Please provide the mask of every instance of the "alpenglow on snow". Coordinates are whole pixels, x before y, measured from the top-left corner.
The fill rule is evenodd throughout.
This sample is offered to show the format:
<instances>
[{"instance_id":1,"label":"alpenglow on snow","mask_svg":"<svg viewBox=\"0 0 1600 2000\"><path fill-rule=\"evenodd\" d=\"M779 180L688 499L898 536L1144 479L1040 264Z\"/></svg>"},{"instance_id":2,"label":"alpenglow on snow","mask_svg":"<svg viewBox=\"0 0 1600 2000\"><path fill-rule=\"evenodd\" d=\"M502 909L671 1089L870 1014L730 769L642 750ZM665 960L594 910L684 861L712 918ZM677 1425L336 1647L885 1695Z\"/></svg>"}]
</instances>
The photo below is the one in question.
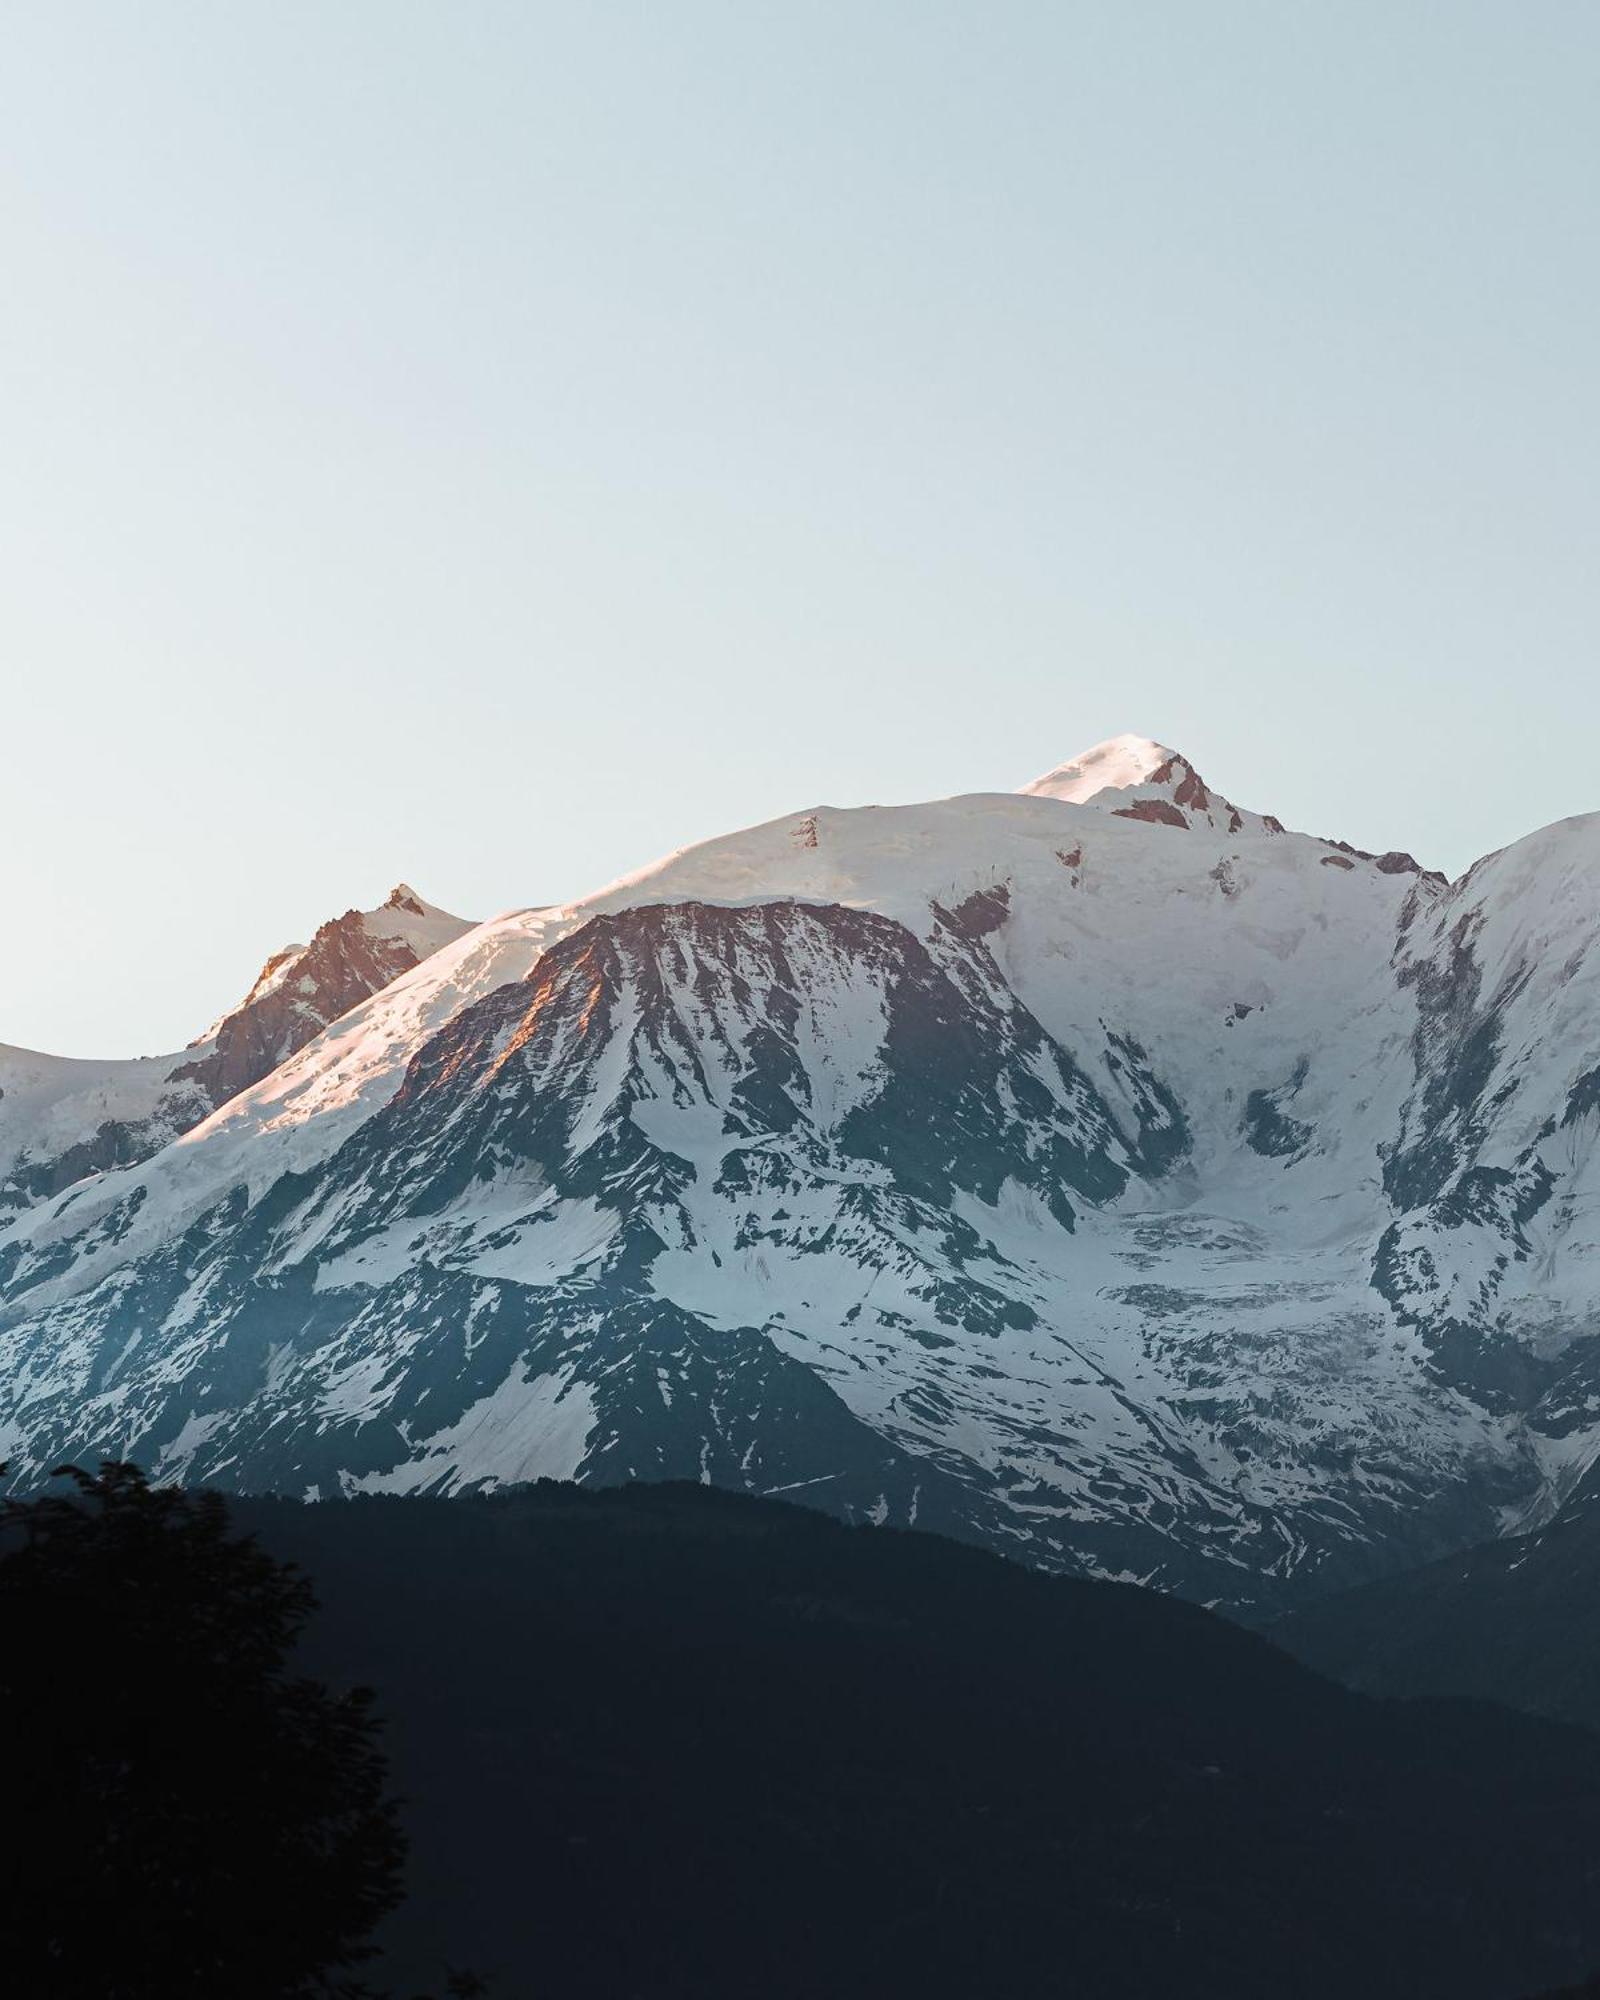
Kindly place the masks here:
<instances>
[{"instance_id":1,"label":"alpenglow on snow","mask_svg":"<svg viewBox=\"0 0 1600 2000\"><path fill-rule=\"evenodd\" d=\"M939 1527L1049 1567L1123 1577L1260 1610L1549 1517L1600 1445L1596 1134L1600 1131L1599 817L1547 827L1448 882L1403 854L1370 855L1231 804L1174 749L1122 736L1024 788L903 808L811 809L678 853L580 901L465 926L406 891L391 920L418 927L275 1041L168 1117L172 1072L129 1102L0 1076L7 1195L0 1209L0 1455L26 1485L66 1457L137 1457L168 1477L299 1494L468 1490L531 1478L694 1478L799 1499L855 1519Z\"/></svg>"}]
</instances>

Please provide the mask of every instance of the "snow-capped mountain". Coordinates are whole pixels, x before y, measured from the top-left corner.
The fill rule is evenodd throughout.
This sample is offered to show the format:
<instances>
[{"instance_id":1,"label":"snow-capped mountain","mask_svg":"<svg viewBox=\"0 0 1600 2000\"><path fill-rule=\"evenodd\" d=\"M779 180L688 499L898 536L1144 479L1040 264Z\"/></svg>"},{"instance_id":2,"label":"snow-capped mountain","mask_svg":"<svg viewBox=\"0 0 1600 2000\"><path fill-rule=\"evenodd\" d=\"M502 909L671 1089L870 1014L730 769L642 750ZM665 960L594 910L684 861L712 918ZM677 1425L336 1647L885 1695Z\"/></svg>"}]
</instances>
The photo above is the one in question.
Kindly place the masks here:
<instances>
[{"instance_id":1,"label":"snow-capped mountain","mask_svg":"<svg viewBox=\"0 0 1600 2000\"><path fill-rule=\"evenodd\" d=\"M143 1160L272 1070L344 1012L473 926L425 902L403 882L372 912L351 911L322 925L308 945L291 944L271 955L244 1000L181 1052L165 1056L105 1061L67 1059L0 1044L0 1215L62 1191L90 1174Z\"/></svg>"},{"instance_id":2,"label":"snow-capped mountain","mask_svg":"<svg viewBox=\"0 0 1600 2000\"><path fill-rule=\"evenodd\" d=\"M1209 1598L1264 1606L1454 1547L1554 1506L1600 1442L1596 1260L1600 817L1545 829L1448 884L1404 855L1371 856L1232 805L1164 745L1119 737L1025 788L904 808L814 809L678 853L575 904L514 913L446 941L147 1161L103 1173L0 1227L0 1452L25 1479L68 1454L113 1449L186 1477L295 1492L445 1490L538 1476L688 1476L805 1498L852 1516L946 1527L1049 1565L1139 1577Z\"/></svg>"},{"instance_id":3,"label":"snow-capped mountain","mask_svg":"<svg viewBox=\"0 0 1600 2000\"><path fill-rule=\"evenodd\" d=\"M1279 823L1261 815L1244 813L1229 801L1211 792L1186 758L1170 748L1143 737L1127 734L1107 740L1021 788L1022 794L1100 807L1119 816L1186 828L1198 825L1230 833L1284 830Z\"/></svg>"}]
</instances>

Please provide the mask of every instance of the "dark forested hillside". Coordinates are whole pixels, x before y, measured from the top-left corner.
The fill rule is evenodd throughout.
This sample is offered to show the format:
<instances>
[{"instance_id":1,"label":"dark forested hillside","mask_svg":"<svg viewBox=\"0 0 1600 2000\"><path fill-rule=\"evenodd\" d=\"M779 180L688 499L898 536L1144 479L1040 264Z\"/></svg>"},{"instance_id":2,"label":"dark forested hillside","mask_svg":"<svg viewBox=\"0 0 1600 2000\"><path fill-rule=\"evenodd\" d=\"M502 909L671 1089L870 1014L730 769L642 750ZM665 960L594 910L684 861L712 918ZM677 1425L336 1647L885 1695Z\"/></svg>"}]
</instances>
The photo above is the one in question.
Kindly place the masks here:
<instances>
[{"instance_id":1,"label":"dark forested hillside","mask_svg":"<svg viewBox=\"0 0 1600 2000\"><path fill-rule=\"evenodd\" d=\"M413 1842L410 1900L388 1933L396 1985L466 1962L490 1976L496 2000L615 1996L1052 1993L1092 1996L1442 1996L1504 2000L1578 1977L1600 1960L1600 1738L1482 1705L1381 1703L1343 1690L1208 1612L1129 1587L1052 1579L931 1536L849 1528L803 1510L680 1485L586 1492L550 1484L485 1498L234 1502L240 1523L309 1569L323 1601L303 1664L335 1681L376 1684Z\"/></svg>"},{"instance_id":2,"label":"dark forested hillside","mask_svg":"<svg viewBox=\"0 0 1600 2000\"><path fill-rule=\"evenodd\" d=\"M1476 1546L1453 1557L1317 1601L1274 1626L1272 1635L1299 1657L1354 1686L1385 1694L1460 1694L1483 1697L1600 1729L1600 1483L1590 1477L1551 1524L1535 1534Z\"/></svg>"}]
</instances>

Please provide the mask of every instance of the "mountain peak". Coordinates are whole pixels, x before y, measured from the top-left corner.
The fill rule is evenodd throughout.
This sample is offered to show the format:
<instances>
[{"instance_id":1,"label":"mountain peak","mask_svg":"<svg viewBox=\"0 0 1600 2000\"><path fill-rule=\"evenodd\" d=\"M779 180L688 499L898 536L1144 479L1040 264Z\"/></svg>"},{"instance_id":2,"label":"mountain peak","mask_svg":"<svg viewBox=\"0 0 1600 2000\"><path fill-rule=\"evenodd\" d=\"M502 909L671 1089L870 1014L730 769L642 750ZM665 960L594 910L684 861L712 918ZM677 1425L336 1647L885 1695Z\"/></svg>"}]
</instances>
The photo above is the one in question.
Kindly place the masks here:
<instances>
[{"instance_id":1,"label":"mountain peak","mask_svg":"<svg viewBox=\"0 0 1600 2000\"><path fill-rule=\"evenodd\" d=\"M1021 788L1023 794L1098 807L1120 816L1184 828L1202 826L1233 835L1248 828L1276 833L1284 830L1275 819L1243 812L1208 786L1190 761L1181 753L1153 739L1129 733L1105 740Z\"/></svg>"},{"instance_id":2,"label":"mountain peak","mask_svg":"<svg viewBox=\"0 0 1600 2000\"><path fill-rule=\"evenodd\" d=\"M415 889L402 880L392 888L382 908L405 911L414 915L421 916L427 913L428 907Z\"/></svg>"},{"instance_id":3,"label":"mountain peak","mask_svg":"<svg viewBox=\"0 0 1600 2000\"><path fill-rule=\"evenodd\" d=\"M1150 738L1126 732L1102 741L1021 788L1023 794L1050 797L1071 803L1088 803L1107 790L1121 791L1163 781L1172 768L1181 766L1183 773L1198 778L1188 760L1175 750Z\"/></svg>"}]
</instances>

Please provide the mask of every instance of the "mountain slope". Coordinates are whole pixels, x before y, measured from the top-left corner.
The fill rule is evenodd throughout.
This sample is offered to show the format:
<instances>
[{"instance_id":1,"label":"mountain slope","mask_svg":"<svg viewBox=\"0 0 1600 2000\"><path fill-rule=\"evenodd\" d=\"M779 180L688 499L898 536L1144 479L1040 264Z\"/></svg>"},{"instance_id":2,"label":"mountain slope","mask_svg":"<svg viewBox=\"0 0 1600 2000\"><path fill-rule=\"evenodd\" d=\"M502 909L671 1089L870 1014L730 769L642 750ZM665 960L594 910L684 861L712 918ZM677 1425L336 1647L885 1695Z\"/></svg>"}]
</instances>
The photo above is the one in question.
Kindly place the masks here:
<instances>
[{"instance_id":1,"label":"mountain slope","mask_svg":"<svg viewBox=\"0 0 1600 2000\"><path fill-rule=\"evenodd\" d=\"M1600 1484L1591 1475L1544 1529L1458 1552L1449 1558L1313 1602L1274 1625L1271 1635L1303 1661L1350 1684L1376 1693L1469 1695L1600 1729Z\"/></svg>"},{"instance_id":2,"label":"mountain slope","mask_svg":"<svg viewBox=\"0 0 1600 2000\"><path fill-rule=\"evenodd\" d=\"M1600 1745L1586 1734L1466 1704L1382 1704L1347 1693L1222 1620L1149 1592L1042 1577L930 1536L854 1532L801 1510L678 1485L593 1493L552 1485L483 1499L236 1503L239 1520L310 1573L324 1605L310 1632L305 1665L337 1682L376 1685L413 1844L410 1901L388 1928L384 1984L436 1991L442 1962L470 1962L502 1993L721 1995L1060 1993L1151 1995L1512 2000L1595 1962L1600 1938L1590 1884L1600 1851Z\"/></svg>"},{"instance_id":3,"label":"mountain slope","mask_svg":"<svg viewBox=\"0 0 1600 2000\"><path fill-rule=\"evenodd\" d=\"M1055 1566L1135 1577L1258 1612L1494 1534L1509 1520L1555 1504L1595 1444L1585 1385L1600 1353L1582 1302L1593 1290L1595 943L1600 820L1569 821L1488 860L1452 887L1403 856L1372 857L1229 806L1174 752L1117 744L1041 784L1091 785L1108 768L1134 780L1076 801L1035 793L790 816L674 856L573 905L511 914L455 940L348 1013L185 1137L136 1168L105 1174L0 1230L0 1437L24 1480L75 1449L129 1451L176 1474L289 1491L458 1490L532 1476L690 1476L799 1494L852 1518L937 1525Z\"/></svg>"},{"instance_id":4,"label":"mountain slope","mask_svg":"<svg viewBox=\"0 0 1600 2000\"><path fill-rule=\"evenodd\" d=\"M321 926L308 946L290 945L270 957L245 999L185 1050L173 1055L112 1061L66 1059L0 1045L0 1214L58 1193L90 1175L143 1160L198 1123L218 1106L259 1080L339 1016L472 926L422 901L408 885L400 884L377 911L347 913Z\"/></svg>"}]
</instances>

